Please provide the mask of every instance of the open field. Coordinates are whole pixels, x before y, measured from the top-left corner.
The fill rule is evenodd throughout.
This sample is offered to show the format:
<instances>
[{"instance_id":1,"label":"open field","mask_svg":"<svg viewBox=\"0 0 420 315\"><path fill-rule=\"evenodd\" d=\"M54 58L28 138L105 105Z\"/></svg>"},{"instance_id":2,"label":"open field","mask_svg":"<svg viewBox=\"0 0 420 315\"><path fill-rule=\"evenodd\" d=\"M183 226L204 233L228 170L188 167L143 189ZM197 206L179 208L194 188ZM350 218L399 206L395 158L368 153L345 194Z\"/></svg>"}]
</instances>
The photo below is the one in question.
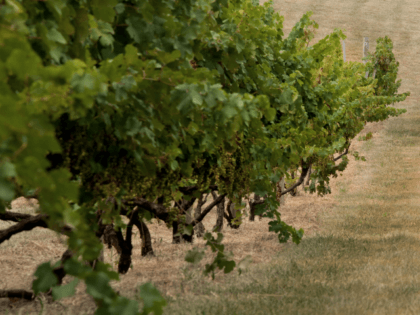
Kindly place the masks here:
<instances>
[{"instance_id":1,"label":"open field","mask_svg":"<svg viewBox=\"0 0 420 315\"><path fill-rule=\"evenodd\" d=\"M355 140L353 148L366 157L368 162L352 162L344 174L333 181L333 194L320 198L301 192L296 198L288 197L286 204L281 210L282 217L287 223L305 230L305 236L300 246L279 244L274 235L268 232L267 220L252 222L245 221L240 230L224 229L226 250L232 250L237 261L251 255L252 263L240 277L236 271L228 275L217 273L215 282L200 275L206 259L198 266L189 266L183 259L188 249L205 244L202 239L190 244L171 245L171 232L162 223L149 225L156 257L141 258L139 237L134 241L133 268L113 286L123 294L133 297L137 286L147 281L153 282L168 299L167 314L418 314L420 310L420 133L420 118L418 85L420 80L419 52L420 42L420 6L417 1L365 0L334 1L330 0L276 0L274 6L284 17L286 35L306 10L312 10L319 27L315 41L328 34L335 28L346 29L347 60L361 60L363 35L370 38L370 50L374 51L376 38L388 35L394 41L394 53L400 64L399 75L403 82L400 92L411 91L412 95L402 106L409 111L402 116L382 123L368 125L362 134L372 131L373 139L363 143ZM58 259L66 247L54 233L37 228L0 245L0 288L30 289L33 273L40 262ZM55 303L14 301L0 298L0 314L48 314L93 314L94 303L84 292L84 287L80 285L75 296ZM23 211L33 211L36 207L20 202L14 203L14 208ZM112 264L117 259L115 251L106 249L105 260ZM215 214L211 213L203 222L209 230L215 222Z\"/></svg>"}]
</instances>

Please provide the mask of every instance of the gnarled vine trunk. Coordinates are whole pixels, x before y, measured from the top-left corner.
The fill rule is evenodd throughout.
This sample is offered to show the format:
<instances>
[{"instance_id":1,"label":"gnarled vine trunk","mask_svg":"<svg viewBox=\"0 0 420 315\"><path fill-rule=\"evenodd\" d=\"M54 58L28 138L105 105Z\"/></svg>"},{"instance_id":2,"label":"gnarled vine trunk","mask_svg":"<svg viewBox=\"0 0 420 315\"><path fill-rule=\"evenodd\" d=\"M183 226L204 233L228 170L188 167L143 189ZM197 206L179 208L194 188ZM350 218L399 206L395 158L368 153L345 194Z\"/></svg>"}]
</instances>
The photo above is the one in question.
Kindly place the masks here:
<instances>
[{"instance_id":1,"label":"gnarled vine trunk","mask_svg":"<svg viewBox=\"0 0 420 315\"><path fill-rule=\"evenodd\" d=\"M142 221L138 220L139 221L135 223L140 233L141 241L142 239L142 244L141 255L144 256L150 255L154 256L154 250L153 252L151 237L150 232L146 224Z\"/></svg>"},{"instance_id":2,"label":"gnarled vine trunk","mask_svg":"<svg viewBox=\"0 0 420 315\"><path fill-rule=\"evenodd\" d=\"M297 194L297 188L295 188L291 190L290 193L292 196L296 196ZM294 179L295 179L295 174L294 170L291 174L291 178Z\"/></svg>"},{"instance_id":3,"label":"gnarled vine trunk","mask_svg":"<svg viewBox=\"0 0 420 315\"><path fill-rule=\"evenodd\" d=\"M305 183L308 187L310 184L310 179L312 171L312 165L309 166L309 167L306 183Z\"/></svg>"},{"instance_id":4,"label":"gnarled vine trunk","mask_svg":"<svg viewBox=\"0 0 420 315\"><path fill-rule=\"evenodd\" d=\"M194 217L196 220L201 214L202 205L207 201L208 194L204 200L203 197L203 193L198 200L197 206L195 210ZM197 238L203 236L205 232L205 228L202 222L200 222L194 226L194 228L195 234Z\"/></svg>"},{"instance_id":5,"label":"gnarled vine trunk","mask_svg":"<svg viewBox=\"0 0 420 315\"><path fill-rule=\"evenodd\" d=\"M221 232L223 229L223 223L225 208L225 198L223 198L221 202L217 205L217 219L215 224L212 230L215 232ZM212 192L213 199L215 199L218 197L215 191Z\"/></svg>"},{"instance_id":6,"label":"gnarled vine trunk","mask_svg":"<svg viewBox=\"0 0 420 315\"><path fill-rule=\"evenodd\" d=\"M227 220L229 227L231 227L233 229L238 229L240 226L240 224L235 224L235 222L233 221L236 217L237 209L235 209L235 204L231 201L233 200L229 200L227 206L226 210L225 217Z\"/></svg>"},{"instance_id":7,"label":"gnarled vine trunk","mask_svg":"<svg viewBox=\"0 0 420 315\"><path fill-rule=\"evenodd\" d=\"M183 230L184 223L180 221L175 221L172 223L173 231L173 238L172 243L175 244L179 244L183 241L187 242L188 243L192 243L193 241L194 229L191 231L191 235L184 234L182 230ZM185 224L191 223L192 220L191 215L192 207L196 199L197 198L193 197L189 200L187 200L183 198L177 205L183 215L184 214L186 217Z\"/></svg>"},{"instance_id":8,"label":"gnarled vine trunk","mask_svg":"<svg viewBox=\"0 0 420 315\"><path fill-rule=\"evenodd\" d=\"M261 197L260 196L255 194L254 199L253 201L250 201L250 215L249 220L251 221L255 221L255 208L258 203L255 201L260 201L261 199Z\"/></svg>"},{"instance_id":9,"label":"gnarled vine trunk","mask_svg":"<svg viewBox=\"0 0 420 315\"><path fill-rule=\"evenodd\" d=\"M108 224L110 225L106 225L103 236L103 241L108 247L110 250L113 246L119 255L120 253L121 255L122 251L121 246L120 246L118 241L117 232L115 231L114 224Z\"/></svg>"},{"instance_id":10,"label":"gnarled vine trunk","mask_svg":"<svg viewBox=\"0 0 420 315\"><path fill-rule=\"evenodd\" d=\"M281 194L286 190L285 183L285 179L283 176L278 183L276 185L276 198L280 205L284 205L285 204L285 200L286 196Z\"/></svg>"}]
</instances>

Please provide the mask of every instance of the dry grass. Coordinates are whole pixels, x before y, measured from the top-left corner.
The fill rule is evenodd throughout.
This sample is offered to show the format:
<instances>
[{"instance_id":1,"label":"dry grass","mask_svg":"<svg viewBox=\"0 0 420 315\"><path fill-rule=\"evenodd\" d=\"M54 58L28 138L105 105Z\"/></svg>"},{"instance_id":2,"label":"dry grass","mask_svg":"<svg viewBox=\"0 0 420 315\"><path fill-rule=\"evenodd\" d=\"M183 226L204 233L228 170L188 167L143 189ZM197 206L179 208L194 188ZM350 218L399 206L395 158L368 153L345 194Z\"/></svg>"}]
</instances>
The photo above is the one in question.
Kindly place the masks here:
<instances>
[{"instance_id":1,"label":"dry grass","mask_svg":"<svg viewBox=\"0 0 420 315\"><path fill-rule=\"evenodd\" d=\"M201 239L194 244L171 245L171 232L162 224L155 223L150 226L156 257L141 258L139 237L134 243L133 267L114 287L125 295L133 297L137 286L151 280L170 301L166 314L305 314L417 314L420 309L420 244L419 240L420 222L420 191L418 183L420 176L420 113L417 108L419 75L420 68L417 63L420 34L417 29L420 12L417 1L350 0L346 1L321 0L276 1L274 7L284 15L286 34L305 11L312 10L320 26L316 40L331 32L336 27L346 29L347 60L360 60L362 53L362 36L369 36L372 51L377 37L389 35L394 42L394 52L400 63L400 77L404 79L401 91L412 90L412 97L403 104L409 113L386 122L368 125L363 133L373 132L373 139L365 143L356 142L353 148L366 156L367 162L351 162L343 177L333 180L333 195L320 198L301 192L298 197L288 199L281 211L284 220L296 227L305 229L305 238L299 246L279 244L268 231L266 219L252 223L246 220L239 230L224 229L226 249L234 252L236 261L250 255L253 261L248 270L239 277L236 272L228 275L217 274L214 282L201 275L202 266L189 266L183 259L186 252L194 246L204 247ZM33 273L39 263L57 259L66 248L54 233L39 228L15 237L0 246L0 288L30 288ZM85 293L81 284L75 296L58 302L45 304L44 314L92 314L94 303ZM32 314L41 310L41 302L12 302L7 299L0 299L0 314ZM215 214L211 213L203 222L209 230L215 222ZM112 264L118 258L110 250L106 250L106 261Z\"/></svg>"},{"instance_id":2,"label":"dry grass","mask_svg":"<svg viewBox=\"0 0 420 315\"><path fill-rule=\"evenodd\" d=\"M162 223L155 222L149 225L156 257L141 257L141 245L138 231L134 238L133 267L126 275L121 276L121 281L113 283L114 288L128 296L133 296L138 285L151 280L168 298L177 297L182 287L186 287L198 279L207 283L210 279L204 279L201 275L204 265L210 261L211 253L199 266L191 267L184 260L186 252L196 246L204 248L204 243L202 239L195 240L194 244L172 245L172 232ZM1 288L7 289L30 288L33 279L32 275L38 264L51 260L57 261L66 248L62 239L53 232L36 227L33 231L21 233L0 246L0 270ZM268 232L268 219L258 219L254 222L249 222L247 217L239 230L230 229L225 223L224 231L226 249L234 253L235 260L239 261L247 256L252 256L252 265L258 265L268 263L286 245L279 244L274 234ZM282 213L283 219L291 225L304 228L306 235L319 230L319 213L327 208L332 208L332 199L325 198L325 203L319 203L316 197L310 196L301 191L298 196L293 198L289 197ZM93 302L84 292L84 285L79 285L75 296L56 303L45 305L44 314L55 314L59 312L66 314L92 313L94 306ZM33 310L38 313L41 309L41 302L11 301L7 299L0 299L0 313L7 311L19 311L23 314L28 314ZM21 198L12 203L13 211L34 212L36 208L27 203ZM114 250L105 249L105 261L116 267L118 257ZM216 214L212 212L207 216L203 222L207 230L211 229L216 221ZM228 279L222 274L216 276L216 283ZM2 222L0 228L6 227L11 224ZM210 197L207 203L212 202Z\"/></svg>"}]
</instances>

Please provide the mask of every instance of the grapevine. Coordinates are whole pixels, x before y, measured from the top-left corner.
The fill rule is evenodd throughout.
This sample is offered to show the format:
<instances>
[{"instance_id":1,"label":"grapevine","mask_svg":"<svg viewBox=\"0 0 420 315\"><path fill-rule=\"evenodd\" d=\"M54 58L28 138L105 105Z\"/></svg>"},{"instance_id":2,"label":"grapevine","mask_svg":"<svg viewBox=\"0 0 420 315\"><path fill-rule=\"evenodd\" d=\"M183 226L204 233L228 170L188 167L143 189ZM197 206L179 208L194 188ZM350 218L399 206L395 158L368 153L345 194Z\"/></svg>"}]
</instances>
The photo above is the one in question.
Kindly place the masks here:
<instances>
[{"instance_id":1,"label":"grapevine","mask_svg":"<svg viewBox=\"0 0 420 315\"><path fill-rule=\"evenodd\" d=\"M116 222L122 252L118 267L120 273L126 273L131 263L131 232L133 226L153 217L163 220L175 235L186 231L202 221L212 208L226 197L238 203L252 193L265 198L260 202L261 214L270 218L269 230L277 233L279 242L300 242L304 232L282 222L275 187L280 178L313 166L311 192L330 193L329 179L345 169L351 142L367 122L384 120L405 112L388 105L404 101L409 93L397 94L401 82L396 80L398 68L390 38L378 39L377 51L369 57L367 63L342 61L341 42L346 37L339 28L311 46L318 25L311 18L311 12L304 14L286 38L283 32L283 18L273 10L270 1L259 6L258 1L238 0L167 1L163 0L45 1L9 0L0 4L0 168L0 219L19 220L5 209L15 197L32 195L39 200L42 218L27 217L30 221L68 236L68 249L57 267L48 262L38 267L33 284L33 294L54 292L57 299L67 295L60 283L66 274L85 282L98 307L97 313L139 314L137 302L121 296L110 287L109 282L118 278L112 267L98 260L102 247L100 239L106 229L104 222ZM224 252L221 233L217 238L206 234L207 243L217 255L205 272L214 274L216 268L230 272L236 265ZM200 196L218 190L219 196L189 226L184 228L186 212ZM143 289L155 304L144 307L143 313L161 312L165 302L158 292L146 285ZM0 232L0 244L15 234L5 230ZM120 221L123 214L132 222L126 226ZM123 237L120 229L126 229L127 237Z\"/></svg>"}]
</instances>

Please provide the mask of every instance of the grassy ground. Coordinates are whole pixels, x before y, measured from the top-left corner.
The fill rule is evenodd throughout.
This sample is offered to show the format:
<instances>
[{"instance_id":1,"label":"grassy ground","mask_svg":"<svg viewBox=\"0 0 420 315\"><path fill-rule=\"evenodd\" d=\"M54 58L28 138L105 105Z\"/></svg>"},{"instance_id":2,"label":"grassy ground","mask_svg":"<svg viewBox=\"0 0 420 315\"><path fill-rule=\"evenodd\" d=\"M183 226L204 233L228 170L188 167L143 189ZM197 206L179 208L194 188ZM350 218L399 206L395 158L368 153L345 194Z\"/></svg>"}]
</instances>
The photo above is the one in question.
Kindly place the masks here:
<instances>
[{"instance_id":1,"label":"grassy ground","mask_svg":"<svg viewBox=\"0 0 420 315\"><path fill-rule=\"evenodd\" d=\"M352 162L343 176L334 181L332 195L320 198L304 194L289 199L281 211L283 219L294 226L305 228L305 238L299 246L279 244L268 231L266 220L246 223L238 230L225 229L225 246L234 252L236 261L250 255L253 261L247 270L239 276L237 272L227 275L217 273L215 282L201 276L202 266L189 266L183 259L186 252L194 246L204 246L200 239L194 245L183 244L175 246L171 244L171 232L162 224L150 224L156 258L141 258L139 237L134 241L133 268L113 286L125 295L133 297L137 286L151 280L170 301L165 314L418 314L420 309L420 238L420 188L418 184L420 176L420 112L417 107L420 67L417 62L420 43L420 33L417 28L420 12L417 1L365 0L318 0L275 0L275 9L285 16L286 34L305 11L311 10L320 26L316 40L328 34L336 27L346 29L347 60L361 60L363 36L369 36L372 51L377 37L389 35L394 42L394 51L400 63L400 76L403 80L402 92L410 90L413 96L400 106L409 109L407 114L383 123L371 124L362 133L373 132L373 139L363 143L356 141L354 148L367 158L367 162ZM54 233L37 228L0 245L0 289L30 289L33 273L39 263L57 259L66 248ZM12 301L0 298L0 314L93 314L93 301L84 292L84 286L80 285L75 296L55 303ZM203 224L210 230L216 219L212 212ZM106 250L106 261L112 264L117 260L114 252ZM16 202L15 207L30 212L30 206Z\"/></svg>"}]
</instances>

